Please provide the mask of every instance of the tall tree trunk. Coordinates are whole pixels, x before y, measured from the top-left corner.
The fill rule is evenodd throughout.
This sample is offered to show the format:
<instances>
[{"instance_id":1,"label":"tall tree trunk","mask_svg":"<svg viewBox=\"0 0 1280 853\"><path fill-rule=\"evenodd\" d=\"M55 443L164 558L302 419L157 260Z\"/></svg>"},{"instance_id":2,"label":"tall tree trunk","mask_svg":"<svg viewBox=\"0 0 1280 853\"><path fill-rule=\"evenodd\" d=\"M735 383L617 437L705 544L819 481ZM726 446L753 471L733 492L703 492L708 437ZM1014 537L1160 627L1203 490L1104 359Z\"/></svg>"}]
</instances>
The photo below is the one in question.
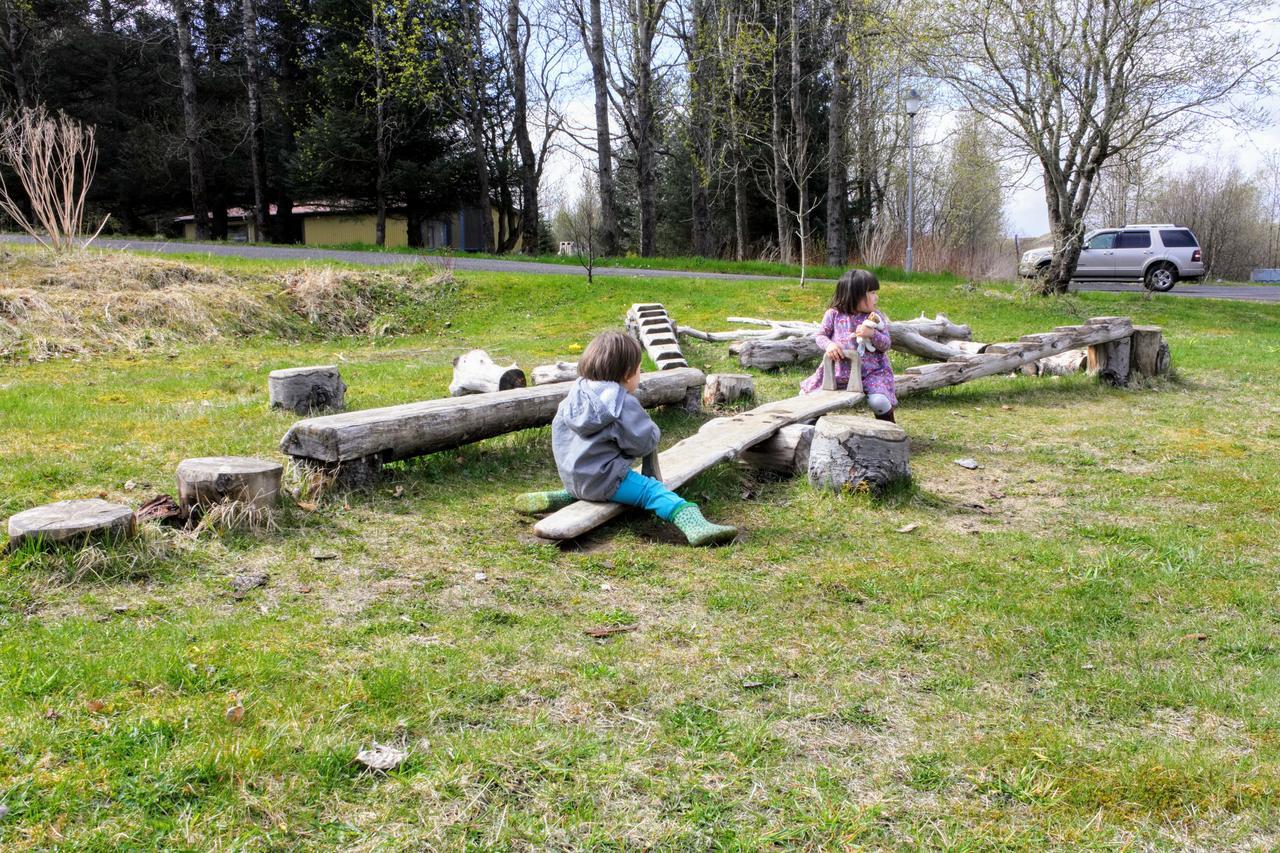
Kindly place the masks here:
<instances>
[{"instance_id":1,"label":"tall tree trunk","mask_svg":"<svg viewBox=\"0 0 1280 853\"><path fill-rule=\"evenodd\" d=\"M747 247L749 242L748 225L748 205L747 184L744 166L740 156L735 159L733 179L735 227L735 259L741 261L747 259Z\"/></svg>"},{"instance_id":2,"label":"tall tree trunk","mask_svg":"<svg viewBox=\"0 0 1280 853\"><path fill-rule=\"evenodd\" d=\"M188 158L195 237L199 240L206 240L210 238L209 211L206 182L201 151L201 134L199 119L189 10L186 5L187 0L173 0L177 38L184 118L184 140Z\"/></svg>"},{"instance_id":3,"label":"tall tree trunk","mask_svg":"<svg viewBox=\"0 0 1280 853\"><path fill-rule=\"evenodd\" d=\"M467 72L469 93L468 130L474 168L477 173L477 190L475 202L480 216L481 252L493 253L495 249L494 225L491 207L491 189L484 129L483 37L477 11L472 0L462 0L460 6L467 37Z\"/></svg>"},{"instance_id":4,"label":"tall tree trunk","mask_svg":"<svg viewBox=\"0 0 1280 853\"><path fill-rule=\"evenodd\" d=\"M507 43L511 67L514 105L513 129L521 160L521 184L522 206L520 236L522 253L529 255L537 255L539 244L538 166L528 129L527 117L528 109L526 76L527 70L528 30L529 24L519 6L519 0L509 0L507 12ZM525 36L520 30L523 21Z\"/></svg>"},{"instance_id":5,"label":"tall tree trunk","mask_svg":"<svg viewBox=\"0 0 1280 853\"><path fill-rule=\"evenodd\" d=\"M5 22L3 44L9 63L10 74L15 95L18 105L26 107L35 106L26 71L26 53L25 44L30 32L21 19L21 11L18 6L19 0L4 0Z\"/></svg>"},{"instance_id":6,"label":"tall tree trunk","mask_svg":"<svg viewBox=\"0 0 1280 853\"><path fill-rule=\"evenodd\" d=\"M380 247L385 246L386 242L387 196L389 173L389 141L387 137L387 97L385 76L383 61L381 32L375 19L374 25L375 75L375 158L376 162L375 195L376 218L375 223L375 244Z\"/></svg>"},{"instance_id":7,"label":"tall tree trunk","mask_svg":"<svg viewBox=\"0 0 1280 853\"><path fill-rule=\"evenodd\" d=\"M710 183L714 157L711 127L711 60L707 49L708 41L705 0L693 0L692 9L693 31L685 46L690 66L690 102L691 192L692 245L695 255L710 256L715 252L712 217L710 206Z\"/></svg>"},{"instance_id":8,"label":"tall tree trunk","mask_svg":"<svg viewBox=\"0 0 1280 853\"><path fill-rule=\"evenodd\" d=\"M847 232L846 227L848 180L848 169L846 149L847 129L848 66L844 9L838 9L833 36L834 40L831 99L829 113L826 213L827 264L831 266L843 266L848 260Z\"/></svg>"},{"instance_id":9,"label":"tall tree trunk","mask_svg":"<svg viewBox=\"0 0 1280 853\"><path fill-rule=\"evenodd\" d=\"M604 39L601 0L588 0L590 11L590 29L589 38L585 26L582 33L592 69L595 109L597 152L597 172L601 209L601 217L599 237L600 247L599 256L617 255L619 245L618 220L609 116L609 101L607 87L607 72L604 56Z\"/></svg>"},{"instance_id":10,"label":"tall tree trunk","mask_svg":"<svg viewBox=\"0 0 1280 853\"><path fill-rule=\"evenodd\" d=\"M642 14L637 22L637 44L635 50L636 103L635 140L640 211L640 255L647 258L656 255L656 227L657 223L656 200L657 182L656 159L656 128L651 56L654 34L648 14Z\"/></svg>"},{"instance_id":11,"label":"tall tree trunk","mask_svg":"<svg viewBox=\"0 0 1280 853\"><path fill-rule=\"evenodd\" d=\"M772 172L776 226L780 261L785 264L790 264L792 259L792 242L790 238L790 216L787 198L787 190L783 158L784 137L783 132L782 96L780 91L781 75L775 70L774 84L772 88L772 117L771 128Z\"/></svg>"},{"instance_id":12,"label":"tall tree trunk","mask_svg":"<svg viewBox=\"0 0 1280 853\"><path fill-rule=\"evenodd\" d=\"M812 205L811 192L808 181L810 156L809 147L808 119L803 96L799 38L800 32L798 7L801 0L791 0L790 13L790 106L793 120L794 138L792 149L797 195L796 220L803 265L807 240L810 234L809 215Z\"/></svg>"},{"instance_id":13,"label":"tall tree trunk","mask_svg":"<svg viewBox=\"0 0 1280 853\"><path fill-rule=\"evenodd\" d=\"M258 20L254 0L243 0L242 9L250 131L249 146L254 202L253 216L255 241L267 240L268 217L269 213L266 181L265 136L262 119L261 87L258 69Z\"/></svg>"}]
</instances>

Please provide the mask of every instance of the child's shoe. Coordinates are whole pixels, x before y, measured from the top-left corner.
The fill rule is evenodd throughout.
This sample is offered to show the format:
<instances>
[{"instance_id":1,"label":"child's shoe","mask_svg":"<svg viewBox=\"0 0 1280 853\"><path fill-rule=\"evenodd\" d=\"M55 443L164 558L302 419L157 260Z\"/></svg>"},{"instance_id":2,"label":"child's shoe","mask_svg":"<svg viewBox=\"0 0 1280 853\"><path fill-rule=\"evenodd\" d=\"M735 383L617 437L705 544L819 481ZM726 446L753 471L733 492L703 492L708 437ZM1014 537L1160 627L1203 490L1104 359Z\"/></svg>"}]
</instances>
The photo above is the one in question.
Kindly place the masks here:
<instances>
[{"instance_id":1,"label":"child's shoe","mask_svg":"<svg viewBox=\"0 0 1280 853\"><path fill-rule=\"evenodd\" d=\"M530 515L553 512L557 511L574 503L576 499L565 489L559 490L526 493L518 496L515 501L515 507L517 512Z\"/></svg>"},{"instance_id":2,"label":"child's shoe","mask_svg":"<svg viewBox=\"0 0 1280 853\"><path fill-rule=\"evenodd\" d=\"M733 539L738 533L737 527L714 524L704 518L698 505L686 501L671 517L671 522L677 526L686 537L690 545L699 546L727 542Z\"/></svg>"}]
</instances>

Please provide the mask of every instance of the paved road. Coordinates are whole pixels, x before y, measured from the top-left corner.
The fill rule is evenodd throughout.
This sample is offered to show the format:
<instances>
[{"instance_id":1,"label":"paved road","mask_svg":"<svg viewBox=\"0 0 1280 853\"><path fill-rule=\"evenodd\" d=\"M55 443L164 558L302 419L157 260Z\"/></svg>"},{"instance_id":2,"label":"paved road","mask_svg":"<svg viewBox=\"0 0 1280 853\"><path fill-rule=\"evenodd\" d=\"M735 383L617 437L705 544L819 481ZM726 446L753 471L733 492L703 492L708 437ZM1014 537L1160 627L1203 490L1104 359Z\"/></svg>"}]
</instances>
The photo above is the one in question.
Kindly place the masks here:
<instances>
[{"instance_id":1,"label":"paved road","mask_svg":"<svg viewBox=\"0 0 1280 853\"><path fill-rule=\"evenodd\" d=\"M200 243L133 240L100 239L94 242L94 247L166 253L207 253L213 255L285 260L326 260L369 265L387 265L408 263L417 260L440 263L441 257L366 251L333 250L291 246L268 246L231 243ZM1280 286L1260 285L1201 285L1182 283L1168 294L1156 294L1183 297L1225 299L1280 303ZM487 259L453 256L449 259L455 269L497 272L569 275L586 273L581 267L528 261ZM596 273L613 276L682 278L693 277L708 279L770 281L778 277L764 275L625 268L600 266ZM1142 292L1140 285L1128 283L1089 282L1072 285L1082 291ZM20 235L0 235L0 241L31 243L30 238Z\"/></svg>"},{"instance_id":2,"label":"paved road","mask_svg":"<svg viewBox=\"0 0 1280 853\"><path fill-rule=\"evenodd\" d=\"M446 258L438 256L369 251L320 249L295 246L270 246L220 242L202 243L137 240L97 239L92 247L164 253L201 254L282 260L317 260L369 265L390 265L411 263L420 260L432 263L444 263ZM475 258L455 255L447 259L456 270L567 275L586 275L582 266L527 261ZM684 278L694 277L708 279L774 281L776 276L612 267L597 266L596 274L609 276ZM0 242L33 243L29 236L0 234Z\"/></svg>"},{"instance_id":3,"label":"paved road","mask_svg":"<svg viewBox=\"0 0 1280 853\"><path fill-rule=\"evenodd\" d=\"M1225 299L1275 303L1280 301L1280 286L1268 285L1211 285L1184 283L1179 283L1167 294L1154 294L1157 298L1165 295L1174 296ZM1074 290L1085 291L1129 292L1140 293L1144 291L1139 284L1118 282L1077 282L1072 285Z\"/></svg>"}]
</instances>

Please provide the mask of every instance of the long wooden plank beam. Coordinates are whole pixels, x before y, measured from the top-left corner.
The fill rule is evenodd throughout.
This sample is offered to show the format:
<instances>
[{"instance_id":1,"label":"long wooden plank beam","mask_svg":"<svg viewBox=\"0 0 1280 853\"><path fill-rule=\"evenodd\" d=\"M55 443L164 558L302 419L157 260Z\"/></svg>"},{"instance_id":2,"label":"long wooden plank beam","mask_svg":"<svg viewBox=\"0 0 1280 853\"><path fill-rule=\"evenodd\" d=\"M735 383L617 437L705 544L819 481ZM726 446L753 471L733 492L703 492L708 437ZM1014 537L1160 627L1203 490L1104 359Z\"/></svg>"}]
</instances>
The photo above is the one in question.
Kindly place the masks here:
<instances>
[{"instance_id":1,"label":"long wooden plank beam","mask_svg":"<svg viewBox=\"0 0 1280 853\"><path fill-rule=\"evenodd\" d=\"M281 440L280 449L288 456L327 463L339 463L374 457L384 463L448 449L506 433L549 424L572 384L564 382L532 387L419 402L304 419L295 423ZM645 407L681 404L706 383L703 372L694 368L678 368L642 375L637 397Z\"/></svg>"},{"instance_id":2,"label":"long wooden plank beam","mask_svg":"<svg viewBox=\"0 0 1280 853\"><path fill-rule=\"evenodd\" d=\"M832 411L851 407L865 399L861 393L822 391L770 403L741 414L709 421L700 431L658 455L664 483L673 490L716 464L734 459L746 449L770 437L783 426L815 419ZM1081 326L1061 327L1050 333L1023 336L1020 342L993 347L998 351L954 357L952 361L909 369L905 375L895 376L899 398L992 375L1011 372L1020 366L1060 352L1128 337L1134 332L1130 319L1123 317L1098 317ZM536 535L556 541L577 538L620 514L627 508L616 503L579 501L538 521L534 528Z\"/></svg>"},{"instance_id":3,"label":"long wooden plank beam","mask_svg":"<svg viewBox=\"0 0 1280 853\"><path fill-rule=\"evenodd\" d=\"M707 422L696 434L677 443L658 456L664 484L674 490L703 471L717 464L731 460L750 447L767 439L783 426L814 419L833 411L851 407L863 399L863 394L838 391L821 391L770 403L744 413ZM535 533L543 538L561 540L575 538L621 514L627 507L616 503L579 501L544 518L535 525Z\"/></svg>"}]
</instances>

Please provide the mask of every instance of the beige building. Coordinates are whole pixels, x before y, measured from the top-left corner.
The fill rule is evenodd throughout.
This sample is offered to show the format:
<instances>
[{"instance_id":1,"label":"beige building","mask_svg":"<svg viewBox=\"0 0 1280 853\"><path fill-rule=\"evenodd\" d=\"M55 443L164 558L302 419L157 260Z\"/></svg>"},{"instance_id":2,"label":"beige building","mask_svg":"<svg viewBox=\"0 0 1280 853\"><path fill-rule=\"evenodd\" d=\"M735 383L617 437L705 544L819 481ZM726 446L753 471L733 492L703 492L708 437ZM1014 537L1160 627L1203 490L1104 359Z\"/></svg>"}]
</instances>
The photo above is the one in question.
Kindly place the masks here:
<instances>
[{"instance_id":1,"label":"beige building","mask_svg":"<svg viewBox=\"0 0 1280 853\"><path fill-rule=\"evenodd\" d=\"M376 244L376 213L347 206L322 204L300 204L293 207L293 215L301 220L302 242L307 245ZM423 224L422 245L427 248L479 251L481 247L481 214L476 207L460 206L456 211L426 220ZM232 242L264 242L265 238L258 236L250 211L240 208L228 208L228 240ZM385 246L389 248L408 247L408 221L402 211L389 212L386 219ZM195 240L195 226L193 214L175 218L175 223L181 226L183 239ZM496 235L499 211L491 210ZM276 213L274 204L270 213Z\"/></svg>"}]
</instances>

